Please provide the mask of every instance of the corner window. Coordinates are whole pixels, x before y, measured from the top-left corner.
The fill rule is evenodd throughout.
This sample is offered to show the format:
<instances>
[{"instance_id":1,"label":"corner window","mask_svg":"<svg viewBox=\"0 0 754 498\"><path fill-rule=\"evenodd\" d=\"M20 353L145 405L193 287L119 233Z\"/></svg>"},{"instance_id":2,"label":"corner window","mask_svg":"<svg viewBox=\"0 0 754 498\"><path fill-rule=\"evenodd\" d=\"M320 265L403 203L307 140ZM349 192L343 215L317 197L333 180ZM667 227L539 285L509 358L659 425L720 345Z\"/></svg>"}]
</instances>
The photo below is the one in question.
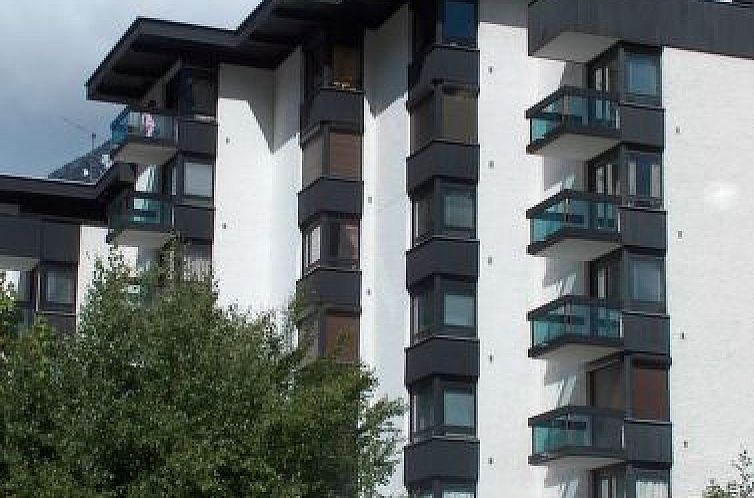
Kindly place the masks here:
<instances>
[{"instance_id":1,"label":"corner window","mask_svg":"<svg viewBox=\"0 0 754 498\"><path fill-rule=\"evenodd\" d=\"M661 258L646 256L640 256L632 255L630 260L631 298L633 301L657 303L664 302L665 298L664 279L664 260Z\"/></svg>"},{"instance_id":2,"label":"corner window","mask_svg":"<svg viewBox=\"0 0 754 498\"><path fill-rule=\"evenodd\" d=\"M444 225L449 230L474 231L475 227L475 195L473 190L469 189L461 190L449 190L444 193Z\"/></svg>"},{"instance_id":3,"label":"corner window","mask_svg":"<svg viewBox=\"0 0 754 498\"><path fill-rule=\"evenodd\" d=\"M433 410L433 398L432 385L430 384L416 390L412 397L412 420L413 418L412 431L415 434L420 433L430 429L434 425Z\"/></svg>"},{"instance_id":4,"label":"corner window","mask_svg":"<svg viewBox=\"0 0 754 498\"><path fill-rule=\"evenodd\" d=\"M322 177L330 177L353 180L361 180L362 158L362 137L357 134L346 132L335 131L326 127L303 145L302 187L305 188Z\"/></svg>"},{"instance_id":5,"label":"corner window","mask_svg":"<svg viewBox=\"0 0 754 498\"><path fill-rule=\"evenodd\" d=\"M450 427L454 427L464 429L473 429L475 425L475 399L473 389L446 388L443 393L444 424ZM453 432L451 428L448 432Z\"/></svg>"},{"instance_id":6,"label":"corner window","mask_svg":"<svg viewBox=\"0 0 754 498\"><path fill-rule=\"evenodd\" d=\"M472 47L476 45L477 31L477 13L476 0L445 0L444 11L444 24L443 35L445 43L454 43Z\"/></svg>"},{"instance_id":7,"label":"corner window","mask_svg":"<svg viewBox=\"0 0 754 498\"><path fill-rule=\"evenodd\" d=\"M410 109L410 118L411 152L414 153L420 150L434 138L435 130L435 100L431 95L420 101L417 105Z\"/></svg>"},{"instance_id":8,"label":"corner window","mask_svg":"<svg viewBox=\"0 0 754 498\"><path fill-rule=\"evenodd\" d=\"M319 263L321 256L321 251L322 231L321 226L318 225L308 230L304 235L303 246L303 266L305 270Z\"/></svg>"},{"instance_id":9,"label":"corner window","mask_svg":"<svg viewBox=\"0 0 754 498\"><path fill-rule=\"evenodd\" d=\"M302 188L305 188L324 175L324 135L320 133L311 139L303 146L302 175Z\"/></svg>"},{"instance_id":10,"label":"corner window","mask_svg":"<svg viewBox=\"0 0 754 498\"><path fill-rule=\"evenodd\" d=\"M632 414L633 418L645 420L669 421L669 402L668 395L669 391L668 372L664 366L639 364L633 364L631 377L632 389Z\"/></svg>"},{"instance_id":11,"label":"corner window","mask_svg":"<svg viewBox=\"0 0 754 498\"><path fill-rule=\"evenodd\" d=\"M184 195L206 198L211 198L213 195L213 178L214 174L212 165L208 164L189 162L184 162Z\"/></svg>"},{"instance_id":12,"label":"corner window","mask_svg":"<svg viewBox=\"0 0 754 498\"><path fill-rule=\"evenodd\" d=\"M58 305L75 305L76 289L75 272L68 270L56 270L48 270L44 273L45 277L45 299L47 303Z\"/></svg>"},{"instance_id":13,"label":"corner window","mask_svg":"<svg viewBox=\"0 0 754 498\"><path fill-rule=\"evenodd\" d=\"M411 388L411 431L412 441L416 442L427 439L433 436L461 436L470 437L476 435L476 400L475 387L471 382L436 377L431 380Z\"/></svg>"},{"instance_id":14,"label":"corner window","mask_svg":"<svg viewBox=\"0 0 754 498\"><path fill-rule=\"evenodd\" d=\"M449 291L444 296L444 325L451 327L473 328L475 325L475 296L468 294L463 294L453 291Z\"/></svg>"},{"instance_id":15,"label":"corner window","mask_svg":"<svg viewBox=\"0 0 754 498\"><path fill-rule=\"evenodd\" d=\"M639 472L635 481L635 498L670 498L669 481L667 477L661 476L654 472Z\"/></svg>"},{"instance_id":16,"label":"corner window","mask_svg":"<svg viewBox=\"0 0 754 498\"><path fill-rule=\"evenodd\" d=\"M650 54L630 52L626 52L625 57L626 63L626 91L630 100L642 103L659 105L661 94L661 79L660 56L656 54Z\"/></svg>"},{"instance_id":17,"label":"corner window","mask_svg":"<svg viewBox=\"0 0 754 498\"><path fill-rule=\"evenodd\" d=\"M325 329L324 340L325 354L331 355L335 355L339 360L349 362L357 362L359 359L360 326L359 317L341 314L329 313L325 317Z\"/></svg>"},{"instance_id":18,"label":"corner window","mask_svg":"<svg viewBox=\"0 0 754 498\"><path fill-rule=\"evenodd\" d=\"M413 241L415 245L434 235L439 235L471 239L476 237L476 193L474 188L448 182L436 182L416 196L413 201Z\"/></svg>"},{"instance_id":19,"label":"corner window","mask_svg":"<svg viewBox=\"0 0 754 498\"><path fill-rule=\"evenodd\" d=\"M434 309L433 294L431 290L426 290L417 294L412 297L412 330L414 338L414 342L429 334L434 323Z\"/></svg>"},{"instance_id":20,"label":"corner window","mask_svg":"<svg viewBox=\"0 0 754 498\"><path fill-rule=\"evenodd\" d=\"M431 195L426 194L413 202L413 239L415 243L431 235L433 228L432 220Z\"/></svg>"},{"instance_id":21,"label":"corner window","mask_svg":"<svg viewBox=\"0 0 754 498\"><path fill-rule=\"evenodd\" d=\"M348 220L341 220L329 223L329 236L327 257L339 266L358 267L359 253L359 225L358 221Z\"/></svg>"},{"instance_id":22,"label":"corner window","mask_svg":"<svg viewBox=\"0 0 754 498\"><path fill-rule=\"evenodd\" d=\"M662 158L661 154L653 153L629 152L627 154L628 193L633 199L633 204L645 207L662 207Z\"/></svg>"},{"instance_id":23,"label":"corner window","mask_svg":"<svg viewBox=\"0 0 754 498\"><path fill-rule=\"evenodd\" d=\"M453 90L445 89L442 94L442 138L466 144L476 144L478 140L477 133L478 120L477 115L477 97L470 92L459 90Z\"/></svg>"},{"instance_id":24,"label":"corner window","mask_svg":"<svg viewBox=\"0 0 754 498\"><path fill-rule=\"evenodd\" d=\"M361 67L361 54L360 47L342 44L335 44L332 49L332 85L337 88L344 89L357 89L361 88L361 76L362 72Z\"/></svg>"}]
</instances>

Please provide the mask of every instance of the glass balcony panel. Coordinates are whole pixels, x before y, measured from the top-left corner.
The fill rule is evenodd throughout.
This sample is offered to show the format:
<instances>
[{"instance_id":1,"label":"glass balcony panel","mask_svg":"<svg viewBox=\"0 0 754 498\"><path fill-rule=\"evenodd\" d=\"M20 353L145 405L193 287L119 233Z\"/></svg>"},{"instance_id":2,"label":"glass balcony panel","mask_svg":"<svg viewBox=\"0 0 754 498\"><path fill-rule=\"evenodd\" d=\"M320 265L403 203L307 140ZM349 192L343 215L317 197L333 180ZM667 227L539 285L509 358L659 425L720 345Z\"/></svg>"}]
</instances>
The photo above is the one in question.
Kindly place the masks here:
<instances>
[{"instance_id":1,"label":"glass balcony panel","mask_svg":"<svg viewBox=\"0 0 754 498\"><path fill-rule=\"evenodd\" d=\"M114 229L137 226L168 226L172 225L173 219L173 210L172 203L158 195L150 194L137 194L125 198L114 206L114 210L112 214L111 224Z\"/></svg>"},{"instance_id":2,"label":"glass balcony panel","mask_svg":"<svg viewBox=\"0 0 754 498\"><path fill-rule=\"evenodd\" d=\"M576 448L594 449L596 451L619 451L623 449L623 418L618 414L596 412L594 408L586 407L570 407L553 412L552 417L537 421L532 425L533 437L533 454L540 455Z\"/></svg>"},{"instance_id":3,"label":"glass balcony panel","mask_svg":"<svg viewBox=\"0 0 754 498\"><path fill-rule=\"evenodd\" d=\"M542 242L549 238L562 229L571 228L604 232L617 232L618 227L617 218L617 206L613 200L601 201L575 198L575 192L572 197L567 197L547 208L532 218L532 242Z\"/></svg>"},{"instance_id":4,"label":"glass balcony panel","mask_svg":"<svg viewBox=\"0 0 754 498\"><path fill-rule=\"evenodd\" d=\"M547 138L563 126L568 125L587 128L602 128L616 131L619 127L619 116L617 102L607 95L592 92L576 88L566 87L558 91L562 93L553 101L534 113L531 119L531 141L536 142Z\"/></svg>"},{"instance_id":5,"label":"glass balcony panel","mask_svg":"<svg viewBox=\"0 0 754 498\"><path fill-rule=\"evenodd\" d=\"M149 111L138 111L127 108L111 123L112 139L113 143L117 145L125 143L129 137L133 137L146 138L158 140L171 140L175 139L175 122L172 116L164 115Z\"/></svg>"},{"instance_id":6,"label":"glass balcony panel","mask_svg":"<svg viewBox=\"0 0 754 498\"><path fill-rule=\"evenodd\" d=\"M532 320L533 340L534 347L549 343L563 336L575 336L609 338L620 338L621 333L620 322L620 311L595 304L596 305L581 305L567 304L554 309L539 317Z\"/></svg>"}]
</instances>

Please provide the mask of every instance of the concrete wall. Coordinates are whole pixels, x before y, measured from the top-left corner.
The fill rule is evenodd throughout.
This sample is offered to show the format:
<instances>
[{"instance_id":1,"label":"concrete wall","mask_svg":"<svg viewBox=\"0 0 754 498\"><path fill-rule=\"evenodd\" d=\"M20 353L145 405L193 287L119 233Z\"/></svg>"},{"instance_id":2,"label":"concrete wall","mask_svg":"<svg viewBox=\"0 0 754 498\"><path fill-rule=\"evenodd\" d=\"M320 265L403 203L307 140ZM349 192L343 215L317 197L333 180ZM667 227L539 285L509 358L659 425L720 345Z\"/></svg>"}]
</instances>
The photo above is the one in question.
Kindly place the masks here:
<instances>
[{"instance_id":1,"label":"concrete wall","mask_svg":"<svg viewBox=\"0 0 754 498\"><path fill-rule=\"evenodd\" d=\"M754 130L750 114L754 104L754 65L753 61L666 48L663 57L663 99L666 110L665 195L669 226L667 270L668 300L672 331L671 412L674 430L673 496L697 496L711 477L732 478L729 464L744 444L754 450L754 397L750 394L754 372L751 359L754 338L751 322L751 296L747 284L754 281L754 267L747 261L745 249L754 237L751 215L754 211L754 199L746 187L754 183Z\"/></svg>"},{"instance_id":2,"label":"concrete wall","mask_svg":"<svg viewBox=\"0 0 754 498\"><path fill-rule=\"evenodd\" d=\"M367 33L365 40L365 86L366 96L363 173L365 186L364 212L361 227L361 266L363 273L362 291L361 348L363 360L374 368L380 381L379 394L408 402L404 383L405 347L409 345L410 311L405 276L405 251L409 248L411 210L405 184L409 137L409 118L406 108L407 71L410 44L409 29L410 18L408 8L404 7L376 31ZM381 491L388 496L405 496L401 464L389 485ZM407 413L400 423L407 438L409 417Z\"/></svg>"}]
</instances>

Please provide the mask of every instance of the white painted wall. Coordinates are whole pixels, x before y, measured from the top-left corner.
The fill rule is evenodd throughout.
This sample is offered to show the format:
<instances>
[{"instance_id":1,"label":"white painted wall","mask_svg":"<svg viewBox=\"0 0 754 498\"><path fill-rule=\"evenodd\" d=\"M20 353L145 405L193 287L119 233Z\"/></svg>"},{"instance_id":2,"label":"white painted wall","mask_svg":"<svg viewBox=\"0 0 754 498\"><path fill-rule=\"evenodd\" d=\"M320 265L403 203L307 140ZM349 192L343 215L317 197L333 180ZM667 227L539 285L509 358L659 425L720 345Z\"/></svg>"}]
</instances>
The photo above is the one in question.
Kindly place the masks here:
<instances>
[{"instance_id":1,"label":"white painted wall","mask_svg":"<svg viewBox=\"0 0 754 498\"><path fill-rule=\"evenodd\" d=\"M754 280L754 266L748 260L748 245L754 238L754 225L751 220L754 202L748 187L754 183L754 130L751 115L754 104L754 65L753 61L666 48L663 57L663 99L666 110L665 195L669 226L669 247L667 263L668 300L672 331L671 408L674 433L673 495L679 497L698 496L710 477L732 478L729 464L744 444L754 451L754 396L752 392L754 373L751 352L754 348L754 327L751 320L752 297L748 284Z\"/></svg>"},{"instance_id":2,"label":"white painted wall","mask_svg":"<svg viewBox=\"0 0 754 498\"><path fill-rule=\"evenodd\" d=\"M362 359L375 370L380 382L379 394L408 402L404 383L405 347L409 345L410 312L405 273L405 251L409 248L411 207L406 191L406 158L409 153L409 118L406 108L407 68L409 61L409 10L405 6L376 31L367 33L365 39L365 87L366 95L363 174L365 187L364 213L361 225L362 310L361 327L361 345ZM390 483L381 492L387 496L405 496L402 472L403 468L400 464ZM408 413L400 422L408 437Z\"/></svg>"}]
</instances>

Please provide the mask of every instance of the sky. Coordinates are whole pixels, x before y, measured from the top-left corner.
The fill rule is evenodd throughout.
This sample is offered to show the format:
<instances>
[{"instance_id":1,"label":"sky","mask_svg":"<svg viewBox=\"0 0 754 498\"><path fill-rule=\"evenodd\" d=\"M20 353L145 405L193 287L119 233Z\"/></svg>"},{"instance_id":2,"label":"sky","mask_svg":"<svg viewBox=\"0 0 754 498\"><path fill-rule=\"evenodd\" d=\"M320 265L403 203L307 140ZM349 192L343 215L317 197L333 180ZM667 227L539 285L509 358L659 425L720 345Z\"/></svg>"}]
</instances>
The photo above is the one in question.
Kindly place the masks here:
<instances>
[{"instance_id":1,"label":"sky","mask_svg":"<svg viewBox=\"0 0 754 498\"><path fill-rule=\"evenodd\" d=\"M108 138L110 123L120 110L120 106L87 101L84 84L137 16L150 17L235 29L258 4L260 0L23 0L4 10L0 18L0 162L0 173L31 176L44 176L91 149L91 132L96 132L98 143ZM70 123L75 123L86 131Z\"/></svg>"}]
</instances>

